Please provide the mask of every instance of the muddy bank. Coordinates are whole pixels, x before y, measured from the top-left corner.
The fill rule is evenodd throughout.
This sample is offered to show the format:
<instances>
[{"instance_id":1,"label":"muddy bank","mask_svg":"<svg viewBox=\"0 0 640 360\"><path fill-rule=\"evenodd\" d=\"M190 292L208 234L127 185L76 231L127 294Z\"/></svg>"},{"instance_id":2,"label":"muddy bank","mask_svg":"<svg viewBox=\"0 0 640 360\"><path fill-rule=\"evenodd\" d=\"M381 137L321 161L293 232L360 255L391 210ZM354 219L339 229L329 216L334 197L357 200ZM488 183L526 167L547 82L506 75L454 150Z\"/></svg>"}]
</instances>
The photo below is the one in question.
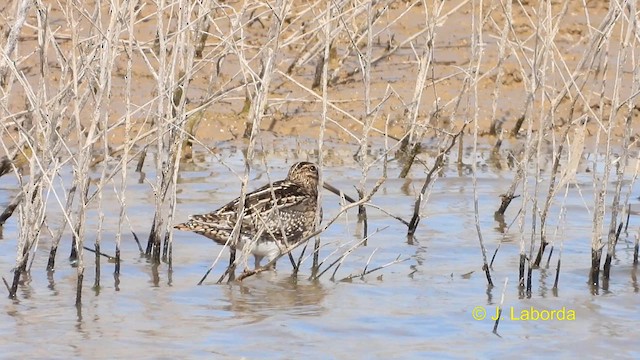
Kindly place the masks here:
<instances>
[{"instance_id":1,"label":"muddy bank","mask_svg":"<svg viewBox=\"0 0 640 360\"><path fill-rule=\"evenodd\" d=\"M153 140L137 136L152 128L155 121L188 121L185 130L204 143L243 137L250 125L249 107L261 84L266 48L275 52L266 106L259 128L277 134L317 138L324 127L323 137L355 143L365 136L409 137L412 142L440 137L439 130L454 132L475 118L479 134L489 143L526 136L527 129L553 131L561 136L570 124L588 122L589 134L613 130L616 139L623 136L627 117L635 135L640 109L634 105L634 68L627 58L616 59L629 54L627 38L630 25L622 20L627 8L615 13L601 2L555 2L550 5L487 1L480 10L469 1L434 3L385 1L374 4L334 4L327 22L325 2L293 2L287 10L274 48L272 32L275 17L265 3L236 2L189 10L197 29L180 30L179 16L188 16L173 3L160 13L153 3L136 3L130 16L109 39L112 53L103 63L96 60L102 55L95 47L112 18L109 14L129 10L86 3L80 9L64 1L50 6L45 24L30 7L15 50L16 70L8 71L5 81L5 141L10 149L19 127L41 105L49 116L74 125L76 115L86 127L96 117L107 117L107 138L114 146L125 141L124 119L130 122L129 138L145 145ZM320 83L325 45L330 45L327 69L326 114L323 118L323 91ZM99 100L86 93L102 83L109 87ZM5 35L14 26L15 16L6 18L2 26ZM197 53L184 53L175 43L186 41ZM4 5L3 13L16 14L17 0ZM109 82L100 82L99 66L107 65ZM180 95L186 95L175 110L170 110L172 100L181 100ZM67 137L72 141L78 134L72 131ZM24 75L25 84L18 81L18 73ZM617 120L609 129L609 119Z\"/></svg>"}]
</instances>

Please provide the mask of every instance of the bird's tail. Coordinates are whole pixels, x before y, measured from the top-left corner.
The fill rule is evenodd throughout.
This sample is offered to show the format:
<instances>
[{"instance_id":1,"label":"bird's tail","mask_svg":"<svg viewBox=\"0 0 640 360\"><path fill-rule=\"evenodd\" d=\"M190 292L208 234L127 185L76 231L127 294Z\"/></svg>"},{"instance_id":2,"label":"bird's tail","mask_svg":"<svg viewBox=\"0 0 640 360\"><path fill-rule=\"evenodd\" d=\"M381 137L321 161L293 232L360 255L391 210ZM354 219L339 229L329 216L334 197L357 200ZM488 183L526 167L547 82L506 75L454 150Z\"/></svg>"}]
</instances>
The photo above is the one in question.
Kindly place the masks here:
<instances>
[{"instance_id":1,"label":"bird's tail","mask_svg":"<svg viewBox=\"0 0 640 360\"><path fill-rule=\"evenodd\" d=\"M194 216L186 222L174 225L175 230L190 231L204 236L222 245L226 244L233 229L232 225L228 224L222 219L213 219L211 215L204 216L198 215L199 216Z\"/></svg>"},{"instance_id":2,"label":"bird's tail","mask_svg":"<svg viewBox=\"0 0 640 360\"><path fill-rule=\"evenodd\" d=\"M187 221L187 222L174 225L174 229L185 231L195 231L197 228L196 224L191 220Z\"/></svg>"}]
</instances>

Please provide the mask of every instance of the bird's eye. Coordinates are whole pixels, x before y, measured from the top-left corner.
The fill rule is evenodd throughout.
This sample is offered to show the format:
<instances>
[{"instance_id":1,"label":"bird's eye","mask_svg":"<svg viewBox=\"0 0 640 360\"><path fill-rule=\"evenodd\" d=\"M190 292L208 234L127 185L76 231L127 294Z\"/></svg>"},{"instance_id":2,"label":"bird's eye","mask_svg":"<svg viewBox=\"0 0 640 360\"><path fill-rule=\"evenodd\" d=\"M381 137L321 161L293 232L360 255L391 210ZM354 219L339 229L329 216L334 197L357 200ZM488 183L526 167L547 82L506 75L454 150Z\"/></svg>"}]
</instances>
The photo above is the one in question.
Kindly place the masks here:
<instances>
[{"instance_id":1,"label":"bird's eye","mask_svg":"<svg viewBox=\"0 0 640 360\"><path fill-rule=\"evenodd\" d=\"M311 165L310 168L311 171L315 172L317 171L317 167L315 165Z\"/></svg>"}]
</instances>

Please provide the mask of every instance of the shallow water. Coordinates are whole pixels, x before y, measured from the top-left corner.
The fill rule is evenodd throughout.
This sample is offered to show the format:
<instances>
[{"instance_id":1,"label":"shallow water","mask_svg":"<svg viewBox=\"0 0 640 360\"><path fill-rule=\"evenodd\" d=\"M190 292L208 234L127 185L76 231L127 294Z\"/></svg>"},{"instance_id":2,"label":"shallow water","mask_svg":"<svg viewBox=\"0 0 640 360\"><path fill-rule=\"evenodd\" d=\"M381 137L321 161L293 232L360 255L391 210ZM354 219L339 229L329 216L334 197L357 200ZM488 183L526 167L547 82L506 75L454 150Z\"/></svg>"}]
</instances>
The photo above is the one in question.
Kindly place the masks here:
<instances>
[{"instance_id":1,"label":"shallow water","mask_svg":"<svg viewBox=\"0 0 640 360\"><path fill-rule=\"evenodd\" d=\"M202 286L196 285L222 248L206 238L186 232L174 233L173 272L169 272L165 263L156 268L147 262L126 230L122 242L123 270L117 285L112 277L113 265L103 261L100 291L91 288L94 280L93 254L87 253L83 303L79 310L74 306L76 271L66 260L71 236L65 236L58 254L56 272L48 279L45 269L51 238L43 234L29 278L19 289L18 300L0 300L0 351L5 358L175 358L382 358L471 357L492 358L516 351L525 358L544 354L639 357L634 324L639 321L637 269L632 265L632 241L639 222L632 215L629 235L624 234L618 246L609 290L593 295L588 285L592 216L584 205L593 203L592 175L580 172L566 199L558 195L549 217L548 233L557 245L550 266L533 272L533 291L530 297L522 296L517 287L519 253L521 236L516 217L521 198L514 200L507 213L505 226L492 217L499 204L499 195L509 187L514 172L504 161L499 168L482 148L478 163L479 222L489 257L502 241L491 272L496 286L487 289L473 211L473 185L469 167L459 169L451 163L431 190L415 240L406 239L406 226L377 210L368 209L370 237L367 246L357 248L344 262L332 281L330 272L316 281L308 281L310 258L298 278L292 278L287 258L280 259L277 272L257 274L241 284L215 285L224 267L226 253ZM199 149L193 164L185 165L180 176L177 221L185 220L187 215L212 210L239 195L240 183L213 155ZM407 220L411 217L415 196L425 178L424 167L414 166L409 180L397 179L398 163L392 160L388 169L389 177L371 202ZM268 163L270 179L283 178L289 166L296 160L316 160L313 141L282 141L256 158L251 184L253 189L268 181L263 162ZM324 179L354 196L362 172L352 159L356 148L334 144L326 147ZM146 182L139 183L140 175L132 172L127 191L128 214L133 230L145 240L153 215L153 192ZM334 251L344 252L363 235L353 210L323 233L321 259L335 260ZM9 282L14 261L17 232L15 216L5 224L0 242L0 271ZM104 193L105 219L102 250L113 253L119 203L110 187ZM575 312L575 320L516 320L522 310L563 309ZM237 171L242 171L242 152L240 143L226 143L216 146L217 156ZM492 332L493 320L473 320L472 311L481 305L492 317L503 296L505 313L496 337ZM369 269L400 258L407 260L345 283L337 280L362 271L375 249ZM16 192L16 183L7 175L0 180L0 205L6 205ZM323 191L325 221L338 212L340 199ZM90 246L95 237L96 209L92 209L86 243ZM560 247L563 259L558 292L552 290ZM369 173L368 190L383 173L378 167ZM49 224L59 224L56 204L51 201ZM565 200L567 213L558 227L561 201ZM154 180L150 158L145 169L147 178ZM473 159L468 151L464 158L467 165ZM543 183L540 199L544 199L547 186Z\"/></svg>"}]
</instances>

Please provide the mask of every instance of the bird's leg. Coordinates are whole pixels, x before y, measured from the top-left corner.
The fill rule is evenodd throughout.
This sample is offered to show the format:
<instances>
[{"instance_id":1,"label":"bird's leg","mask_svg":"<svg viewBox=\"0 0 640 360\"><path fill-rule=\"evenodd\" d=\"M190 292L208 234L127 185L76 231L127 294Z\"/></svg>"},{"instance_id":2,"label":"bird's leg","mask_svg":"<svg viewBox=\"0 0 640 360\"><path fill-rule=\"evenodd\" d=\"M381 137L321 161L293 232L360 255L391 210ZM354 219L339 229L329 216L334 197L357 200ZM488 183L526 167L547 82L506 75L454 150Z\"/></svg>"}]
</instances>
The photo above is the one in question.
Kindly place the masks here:
<instances>
[{"instance_id":1,"label":"bird's leg","mask_svg":"<svg viewBox=\"0 0 640 360\"><path fill-rule=\"evenodd\" d=\"M255 260L254 264L254 268L256 269L260 267L260 263L263 257L264 256L254 255L254 260Z\"/></svg>"},{"instance_id":2,"label":"bird's leg","mask_svg":"<svg viewBox=\"0 0 640 360\"><path fill-rule=\"evenodd\" d=\"M273 260L278 258L278 257L281 253L280 249L272 249L266 256L267 260L267 264L271 263ZM275 270L276 268L276 262L274 261L269 267L271 270Z\"/></svg>"},{"instance_id":3,"label":"bird's leg","mask_svg":"<svg viewBox=\"0 0 640 360\"><path fill-rule=\"evenodd\" d=\"M229 282L231 282L235 280L235 268L236 252L235 248L231 248L230 251L229 265L227 269L229 278Z\"/></svg>"}]
</instances>

